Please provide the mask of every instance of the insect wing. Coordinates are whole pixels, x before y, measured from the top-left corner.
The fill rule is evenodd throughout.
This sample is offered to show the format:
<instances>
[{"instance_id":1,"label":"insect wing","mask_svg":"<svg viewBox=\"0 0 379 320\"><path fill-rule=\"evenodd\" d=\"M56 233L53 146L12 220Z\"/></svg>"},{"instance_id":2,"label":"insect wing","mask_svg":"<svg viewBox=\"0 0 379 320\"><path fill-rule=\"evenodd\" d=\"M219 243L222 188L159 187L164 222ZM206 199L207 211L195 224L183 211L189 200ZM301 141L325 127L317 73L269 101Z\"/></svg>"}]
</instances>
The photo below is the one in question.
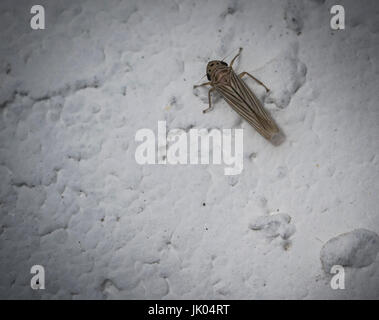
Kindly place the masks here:
<instances>
[{"instance_id":1,"label":"insect wing","mask_svg":"<svg viewBox=\"0 0 379 320\"><path fill-rule=\"evenodd\" d=\"M254 127L261 135L268 139L271 139L273 135L277 133L279 130L275 123L265 110L259 100L244 82L237 76L232 69L229 74L230 78L229 84L222 83L215 85L216 88L232 108Z\"/></svg>"}]
</instances>

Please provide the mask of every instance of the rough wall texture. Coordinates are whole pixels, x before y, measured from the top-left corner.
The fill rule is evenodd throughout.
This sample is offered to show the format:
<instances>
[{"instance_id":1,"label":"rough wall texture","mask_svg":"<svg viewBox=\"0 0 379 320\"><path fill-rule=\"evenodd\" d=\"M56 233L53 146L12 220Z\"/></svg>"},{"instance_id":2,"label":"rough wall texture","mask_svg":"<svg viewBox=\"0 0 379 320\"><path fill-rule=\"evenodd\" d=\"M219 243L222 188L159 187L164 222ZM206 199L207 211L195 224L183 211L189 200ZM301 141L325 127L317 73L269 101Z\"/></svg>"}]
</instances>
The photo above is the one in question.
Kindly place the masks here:
<instances>
[{"instance_id":1,"label":"rough wall texture","mask_svg":"<svg viewBox=\"0 0 379 320\"><path fill-rule=\"evenodd\" d=\"M31 1L1 1L0 8L0 245L0 297L34 299L68 298L247 299L283 298L288 299L379 298L379 267L378 248L379 138L378 74L379 68L379 6L376 1L339 1L346 9L346 30L333 32L330 27L330 1L66 1L38 1L46 8L46 30L36 32L29 27ZM212 165L192 166L138 165L134 159L136 131L141 128L156 129L158 120L166 120L168 128L244 128L244 170L239 176L224 176L222 166ZM223 57L239 47L245 48L235 70L251 72L271 88L269 95L251 80L245 80L263 101L286 135L286 141L278 147L270 145L220 99L216 99L214 112L201 114L207 103L206 89L191 89L204 73L207 61ZM332 290L329 283L332 276L323 268L341 260L346 262L346 290ZM44 265L46 272L46 290L30 289L30 267L35 264Z\"/></svg>"}]
</instances>

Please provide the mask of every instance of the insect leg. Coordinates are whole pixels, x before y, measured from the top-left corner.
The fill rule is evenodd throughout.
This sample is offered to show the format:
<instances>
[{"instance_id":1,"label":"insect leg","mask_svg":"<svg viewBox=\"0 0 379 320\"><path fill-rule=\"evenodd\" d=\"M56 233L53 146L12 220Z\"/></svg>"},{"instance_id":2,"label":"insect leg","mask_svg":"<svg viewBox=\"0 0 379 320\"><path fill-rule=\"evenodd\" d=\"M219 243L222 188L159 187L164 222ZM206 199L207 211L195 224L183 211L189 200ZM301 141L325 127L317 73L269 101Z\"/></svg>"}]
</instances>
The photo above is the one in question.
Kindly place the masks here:
<instances>
[{"instance_id":1,"label":"insect leg","mask_svg":"<svg viewBox=\"0 0 379 320\"><path fill-rule=\"evenodd\" d=\"M203 113L207 113L208 112L213 108L211 102L211 92L214 91L215 88L211 88L208 92L209 107L207 109L203 110Z\"/></svg>"},{"instance_id":2,"label":"insect leg","mask_svg":"<svg viewBox=\"0 0 379 320\"><path fill-rule=\"evenodd\" d=\"M239 48L239 52L238 53L232 60L229 65L231 68L236 58L240 55L243 48Z\"/></svg>"},{"instance_id":3,"label":"insect leg","mask_svg":"<svg viewBox=\"0 0 379 320\"><path fill-rule=\"evenodd\" d=\"M241 78L245 75L247 75L253 79L259 84L265 88L267 92L271 90L265 86L262 82L247 72L243 72L239 74L240 79Z\"/></svg>"},{"instance_id":4,"label":"insect leg","mask_svg":"<svg viewBox=\"0 0 379 320\"><path fill-rule=\"evenodd\" d=\"M212 82L208 82L198 85L194 85L193 88L196 88L202 86L210 85L211 83Z\"/></svg>"}]
</instances>

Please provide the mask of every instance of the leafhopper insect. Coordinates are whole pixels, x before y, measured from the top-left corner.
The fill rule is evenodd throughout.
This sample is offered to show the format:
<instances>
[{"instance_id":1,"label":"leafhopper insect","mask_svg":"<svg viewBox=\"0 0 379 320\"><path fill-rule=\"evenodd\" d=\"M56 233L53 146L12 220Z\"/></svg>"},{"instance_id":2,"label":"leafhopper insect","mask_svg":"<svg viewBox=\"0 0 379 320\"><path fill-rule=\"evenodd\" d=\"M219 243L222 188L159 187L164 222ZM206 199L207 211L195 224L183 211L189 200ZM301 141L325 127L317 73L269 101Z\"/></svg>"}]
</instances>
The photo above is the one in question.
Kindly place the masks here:
<instances>
[{"instance_id":1,"label":"leafhopper insect","mask_svg":"<svg viewBox=\"0 0 379 320\"><path fill-rule=\"evenodd\" d=\"M225 61L214 60L209 62L207 66L206 73L209 82L194 86L194 88L209 85L212 87L208 92L209 107L202 112L205 113L212 109L211 94L214 90L218 91L230 106L265 138L275 144L279 144L283 136L275 122L264 108L259 100L242 79L243 76L247 75L253 79L259 84L265 88L268 93L269 89L259 80L247 72L243 72L238 75L235 73L232 67L237 57L241 54L242 48L240 48L238 53L231 61L229 67Z\"/></svg>"}]
</instances>

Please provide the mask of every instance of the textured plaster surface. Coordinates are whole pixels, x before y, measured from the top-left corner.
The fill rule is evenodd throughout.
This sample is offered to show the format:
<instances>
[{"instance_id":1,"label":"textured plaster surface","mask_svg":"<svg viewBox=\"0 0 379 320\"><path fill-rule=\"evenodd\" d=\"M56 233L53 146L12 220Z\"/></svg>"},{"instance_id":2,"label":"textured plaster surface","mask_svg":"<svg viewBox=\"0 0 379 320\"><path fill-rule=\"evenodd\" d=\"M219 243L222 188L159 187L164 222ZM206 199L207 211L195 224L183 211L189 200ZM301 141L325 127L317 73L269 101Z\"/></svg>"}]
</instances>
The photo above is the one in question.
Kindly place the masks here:
<instances>
[{"instance_id":1,"label":"textured plaster surface","mask_svg":"<svg viewBox=\"0 0 379 320\"><path fill-rule=\"evenodd\" d=\"M330 27L332 1L111 1L39 1L46 9L46 30L34 31L29 27L31 1L0 1L0 297L4 299L145 299L310 299L379 298L378 216L379 170L379 107L378 102L379 42L378 5L376 1L340 1L346 12L346 30L333 32ZM135 160L135 132L142 127L156 131L158 120L166 120L168 128L240 128L244 129L244 169L240 175L224 176L222 165L138 165ZM268 94L251 79L245 81L258 95L286 135L285 142L276 148L268 143L220 99L214 96L215 109L204 116L201 111L207 105L207 90L191 88L204 74L207 61L229 55L228 62L239 47L245 48L235 66L237 72L248 71L264 82L272 91ZM345 290L331 290L329 267L336 263L345 265ZM36 264L44 266L46 273L46 290L32 290L30 268Z\"/></svg>"}]
</instances>

